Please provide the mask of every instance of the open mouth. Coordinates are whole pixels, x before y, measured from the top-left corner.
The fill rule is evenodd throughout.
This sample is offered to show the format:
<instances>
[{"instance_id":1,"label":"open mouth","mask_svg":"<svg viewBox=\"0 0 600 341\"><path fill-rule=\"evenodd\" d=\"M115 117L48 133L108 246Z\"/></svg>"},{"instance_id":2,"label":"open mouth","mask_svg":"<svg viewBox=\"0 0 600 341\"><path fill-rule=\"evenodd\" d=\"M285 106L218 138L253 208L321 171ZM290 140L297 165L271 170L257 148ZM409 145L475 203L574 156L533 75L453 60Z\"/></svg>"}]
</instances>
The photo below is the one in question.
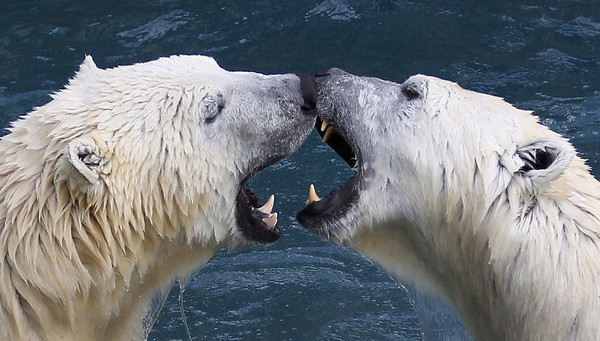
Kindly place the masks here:
<instances>
[{"instance_id":1,"label":"open mouth","mask_svg":"<svg viewBox=\"0 0 600 341\"><path fill-rule=\"evenodd\" d=\"M296 217L299 223L312 232L328 238L332 238L330 229L334 227L341 218L347 215L348 211L357 203L359 195L359 188L361 180L360 159L348 139L335 126L335 122L330 122L319 116L316 123L316 129L323 141L329 145L356 173L343 185L322 198L318 196L314 185L310 185L309 189L308 200L305 207L298 213Z\"/></svg>"},{"instance_id":2,"label":"open mouth","mask_svg":"<svg viewBox=\"0 0 600 341\"><path fill-rule=\"evenodd\" d=\"M236 198L236 218L238 227L244 237L249 241L259 244L269 244L275 242L280 236L282 231L276 226L278 213L272 213L275 201L274 195L271 195L264 205L260 205L258 196L248 188L246 179L242 184Z\"/></svg>"},{"instance_id":3,"label":"open mouth","mask_svg":"<svg viewBox=\"0 0 600 341\"><path fill-rule=\"evenodd\" d=\"M314 79L312 75L304 74L296 74L299 79L300 92L302 99L302 103L299 108L302 114L302 121L298 121L295 126L297 130L295 138L288 139L281 143L289 145L283 148L279 146L279 151L271 151L275 154L269 157L259 165L254 167L249 167L252 169L246 177L241 183L236 199L236 217L238 229L246 240L259 246L273 243L279 239L281 232L277 225L278 214L272 212L274 206L275 198L272 194L265 203L261 205L258 196L248 188L247 183L250 178L268 166L274 164L293 152L310 132L312 123L316 115L316 91ZM292 147L295 143L296 147Z\"/></svg>"}]
</instances>

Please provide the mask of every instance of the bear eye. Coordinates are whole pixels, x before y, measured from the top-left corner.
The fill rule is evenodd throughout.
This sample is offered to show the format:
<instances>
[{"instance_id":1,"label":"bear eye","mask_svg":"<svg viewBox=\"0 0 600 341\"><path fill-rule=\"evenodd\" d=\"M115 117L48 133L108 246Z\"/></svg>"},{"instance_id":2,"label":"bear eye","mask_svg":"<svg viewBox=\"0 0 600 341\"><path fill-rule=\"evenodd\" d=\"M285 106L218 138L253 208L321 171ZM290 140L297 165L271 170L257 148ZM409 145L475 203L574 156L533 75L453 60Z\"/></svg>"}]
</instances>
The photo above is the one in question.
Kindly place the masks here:
<instances>
[{"instance_id":1,"label":"bear eye","mask_svg":"<svg viewBox=\"0 0 600 341\"><path fill-rule=\"evenodd\" d=\"M224 108L225 104L224 98L223 100L223 95L219 93L219 94L213 96L209 95L205 97L202 101L201 108L204 118L204 124L212 124Z\"/></svg>"},{"instance_id":2,"label":"bear eye","mask_svg":"<svg viewBox=\"0 0 600 341\"><path fill-rule=\"evenodd\" d=\"M407 86L402 89L402 93L410 100L416 99L420 97L420 93L419 92L415 87L411 86Z\"/></svg>"}]
</instances>

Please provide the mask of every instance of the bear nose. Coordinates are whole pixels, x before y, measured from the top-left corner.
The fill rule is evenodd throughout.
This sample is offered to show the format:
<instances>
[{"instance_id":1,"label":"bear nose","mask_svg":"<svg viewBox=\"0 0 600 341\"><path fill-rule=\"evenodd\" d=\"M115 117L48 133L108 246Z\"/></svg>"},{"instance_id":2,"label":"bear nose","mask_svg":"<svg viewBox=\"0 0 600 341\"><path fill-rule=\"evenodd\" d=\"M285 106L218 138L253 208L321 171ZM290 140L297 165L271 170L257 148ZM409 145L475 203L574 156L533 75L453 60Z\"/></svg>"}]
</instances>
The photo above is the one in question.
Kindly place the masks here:
<instances>
[{"instance_id":1,"label":"bear nose","mask_svg":"<svg viewBox=\"0 0 600 341\"><path fill-rule=\"evenodd\" d=\"M313 76L309 74L304 73L302 74L297 74L300 80L300 87L301 93L303 100L303 104L301 108L306 111L312 110L316 108L316 92L315 81Z\"/></svg>"}]
</instances>

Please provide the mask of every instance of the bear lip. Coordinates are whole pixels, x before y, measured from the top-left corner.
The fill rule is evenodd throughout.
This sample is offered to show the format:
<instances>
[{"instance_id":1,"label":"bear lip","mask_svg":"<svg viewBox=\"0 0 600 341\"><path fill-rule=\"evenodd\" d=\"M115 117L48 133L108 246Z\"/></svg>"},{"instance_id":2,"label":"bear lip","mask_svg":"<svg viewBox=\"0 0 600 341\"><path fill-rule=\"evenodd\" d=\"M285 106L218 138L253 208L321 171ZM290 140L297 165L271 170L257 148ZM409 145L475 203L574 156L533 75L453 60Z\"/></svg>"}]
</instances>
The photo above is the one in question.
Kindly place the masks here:
<instances>
[{"instance_id":1,"label":"bear lip","mask_svg":"<svg viewBox=\"0 0 600 341\"><path fill-rule=\"evenodd\" d=\"M328 121L320 116L318 116L315 128L324 141L357 173L352 177L339 188L331 192L323 198L319 198L312 184L309 190L309 198L306 205L296 216L299 223L310 231L326 238L332 238L331 229L337 226L336 222L346 215L355 206L359 196L359 189L362 177L361 164L361 160L357 151L340 130L336 129L336 121Z\"/></svg>"}]
</instances>

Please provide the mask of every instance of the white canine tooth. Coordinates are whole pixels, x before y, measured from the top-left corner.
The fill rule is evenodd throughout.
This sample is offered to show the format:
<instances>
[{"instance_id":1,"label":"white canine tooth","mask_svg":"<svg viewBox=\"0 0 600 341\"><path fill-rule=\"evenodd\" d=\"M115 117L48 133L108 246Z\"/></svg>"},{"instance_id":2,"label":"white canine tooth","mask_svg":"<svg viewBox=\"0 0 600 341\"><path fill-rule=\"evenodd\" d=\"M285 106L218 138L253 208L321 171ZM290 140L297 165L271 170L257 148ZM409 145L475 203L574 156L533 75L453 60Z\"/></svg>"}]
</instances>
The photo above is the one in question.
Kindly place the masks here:
<instances>
[{"instance_id":1,"label":"white canine tooth","mask_svg":"<svg viewBox=\"0 0 600 341\"><path fill-rule=\"evenodd\" d=\"M309 205L313 203L321 200L321 198L317 195L314 184L309 185L309 189L308 200L306 204Z\"/></svg>"},{"instance_id":2,"label":"white canine tooth","mask_svg":"<svg viewBox=\"0 0 600 341\"><path fill-rule=\"evenodd\" d=\"M324 119L322 119L322 123L320 129L320 131L326 131L324 130L328 127L329 123Z\"/></svg>"},{"instance_id":3,"label":"white canine tooth","mask_svg":"<svg viewBox=\"0 0 600 341\"><path fill-rule=\"evenodd\" d=\"M275 213L271 214L266 218L264 218L262 219L265 224L266 224L268 228L272 229L276 227L278 214L276 211Z\"/></svg>"},{"instance_id":4,"label":"white canine tooth","mask_svg":"<svg viewBox=\"0 0 600 341\"><path fill-rule=\"evenodd\" d=\"M335 129L334 131L333 127L328 126L322 139L323 142L327 142L330 137L335 134Z\"/></svg>"},{"instance_id":5,"label":"white canine tooth","mask_svg":"<svg viewBox=\"0 0 600 341\"><path fill-rule=\"evenodd\" d=\"M257 210L261 212L266 214L270 214L271 213L274 206L275 198L272 194L264 205L256 209Z\"/></svg>"}]
</instances>

